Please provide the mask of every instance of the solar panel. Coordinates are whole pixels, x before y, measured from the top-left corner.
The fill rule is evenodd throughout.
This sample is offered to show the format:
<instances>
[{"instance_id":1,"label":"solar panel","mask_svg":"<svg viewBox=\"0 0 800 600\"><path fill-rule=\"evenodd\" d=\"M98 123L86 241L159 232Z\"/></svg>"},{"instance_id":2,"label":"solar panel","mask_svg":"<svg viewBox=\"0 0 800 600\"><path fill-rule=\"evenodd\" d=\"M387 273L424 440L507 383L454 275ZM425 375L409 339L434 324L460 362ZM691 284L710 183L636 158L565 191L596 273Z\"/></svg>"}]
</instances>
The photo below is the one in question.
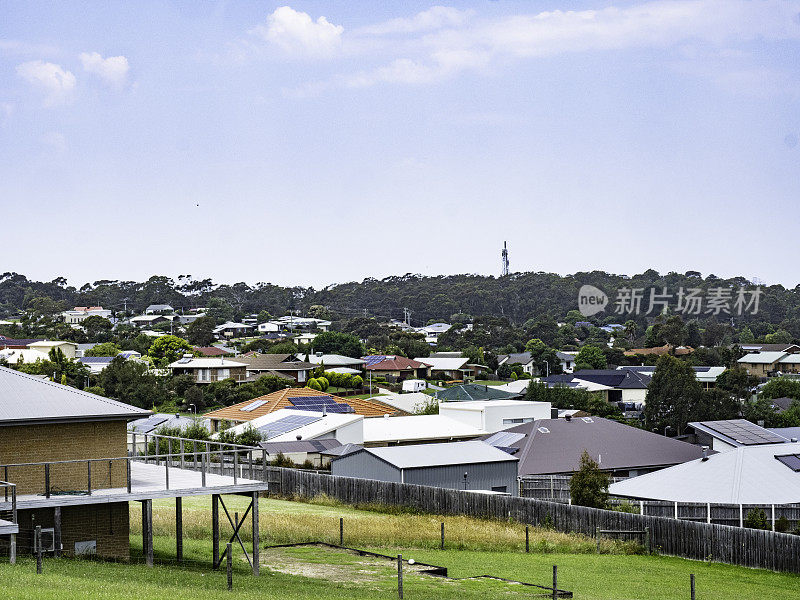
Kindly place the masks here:
<instances>
[{"instance_id":1,"label":"solar panel","mask_svg":"<svg viewBox=\"0 0 800 600\"><path fill-rule=\"evenodd\" d=\"M315 422L322 418L317 416L303 415L300 414L296 415L288 416L262 426L256 429L264 435L267 440Z\"/></svg>"},{"instance_id":2,"label":"solar panel","mask_svg":"<svg viewBox=\"0 0 800 600\"><path fill-rule=\"evenodd\" d=\"M787 440L781 436L743 419L713 422L703 422L702 424L709 429L728 437L743 445L754 445L778 443L786 442Z\"/></svg>"},{"instance_id":3,"label":"solar panel","mask_svg":"<svg viewBox=\"0 0 800 600\"><path fill-rule=\"evenodd\" d=\"M169 420L172 417L167 417L155 415L144 419L138 420L131 424L131 429L137 431L137 432L148 433L154 430L159 426Z\"/></svg>"},{"instance_id":4,"label":"solar panel","mask_svg":"<svg viewBox=\"0 0 800 600\"><path fill-rule=\"evenodd\" d=\"M240 411L245 412L250 412L260 407L267 403L267 400L257 400L239 409Z\"/></svg>"},{"instance_id":5,"label":"solar panel","mask_svg":"<svg viewBox=\"0 0 800 600\"><path fill-rule=\"evenodd\" d=\"M183 357L177 361L180 364L186 364L192 361L193 359L189 357Z\"/></svg>"},{"instance_id":6,"label":"solar panel","mask_svg":"<svg viewBox=\"0 0 800 600\"><path fill-rule=\"evenodd\" d=\"M800 455L796 454L792 454L788 455L775 456L775 458L783 464L791 469L795 472L800 472Z\"/></svg>"},{"instance_id":7,"label":"solar panel","mask_svg":"<svg viewBox=\"0 0 800 600\"><path fill-rule=\"evenodd\" d=\"M337 402L330 396L312 396L310 397L297 397L289 399L293 406L288 408L293 408L299 410L309 410L321 412L336 413L351 413L356 411L348 404Z\"/></svg>"},{"instance_id":8,"label":"solar panel","mask_svg":"<svg viewBox=\"0 0 800 600\"><path fill-rule=\"evenodd\" d=\"M372 356L367 356L362 359L366 361L366 366L371 366L379 363L384 361L387 357L384 355L370 355Z\"/></svg>"}]
</instances>

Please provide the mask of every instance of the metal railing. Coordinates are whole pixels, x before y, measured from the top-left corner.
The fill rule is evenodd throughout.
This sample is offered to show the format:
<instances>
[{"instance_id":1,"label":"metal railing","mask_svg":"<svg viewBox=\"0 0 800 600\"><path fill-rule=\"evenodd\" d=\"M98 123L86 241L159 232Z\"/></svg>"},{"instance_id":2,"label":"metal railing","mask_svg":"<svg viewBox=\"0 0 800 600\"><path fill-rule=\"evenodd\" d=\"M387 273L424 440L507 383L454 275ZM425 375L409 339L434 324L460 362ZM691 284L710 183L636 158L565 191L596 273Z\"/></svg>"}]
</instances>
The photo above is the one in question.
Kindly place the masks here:
<instances>
[{"instance_id":1,"label":"metal railing","mask_svg":"<svg viewBox=\"0 0 800 600\"><path fill-rule=\"evenodd\" d=\"M5 484L5 504L10 494L12 501L12 509L16 511L17 487L23 478L35 491L30 493L50 498L54 495L91 495L101 489L125 489L129 494L135 492L132 481L131 464L137 462L164 468L164 490L170 490L170 472L176 470L193 471L201 473L201 487L207 487L207 475L213 474L232 477L233 485L237 485L240 479L256 480L257 475L264 477L269 463L266 449L214 441L202 441L144 433L144 447L141 453L137 448L136 434L132 434L132 443L128 444L128 456L122 457L78 459L55 461L16 463L0 465L0 471L5 481L0 483L0 488ZM68 489L59 488L57 473L61 469L67 470ZM114 485L121 480L120 470L124 470L124 485ZM150 442L155 442L155 452L150 451ZM14 481L15 476L20 477L16 484L8 481ZM168 451L161 452L165 444Z\"/></svg>"},{"instance_id":2,"label":"metal railing","mask_svg":"<svg viewBox=\"0 0 800 600\"><path fill-rule=\"evenodd\" d=\"M0 486L3 490L4 503L9 503L9 495L11 498L11 506L10 510L11 514L11 522L15 524L17 523L17 499L16 484L5 481L0 481Z\"/></svg>"}]
</instances>

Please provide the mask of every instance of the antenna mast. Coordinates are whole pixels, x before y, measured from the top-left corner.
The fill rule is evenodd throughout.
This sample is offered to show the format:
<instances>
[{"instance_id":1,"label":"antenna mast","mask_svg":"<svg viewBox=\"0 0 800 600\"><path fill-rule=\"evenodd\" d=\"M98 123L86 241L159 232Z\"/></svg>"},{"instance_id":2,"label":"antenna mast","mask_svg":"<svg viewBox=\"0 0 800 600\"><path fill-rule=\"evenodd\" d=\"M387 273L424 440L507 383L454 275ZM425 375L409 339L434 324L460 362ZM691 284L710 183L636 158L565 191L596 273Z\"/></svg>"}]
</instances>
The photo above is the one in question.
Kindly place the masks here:
<instances>
[{"instance_id":1,"label":"antenna mast","mask_svg":"<svg viewBox=\"0 0 800 600\"><path fill-rule=\"evenodd\" d=\"M501 252L502 264L502 275L506 277L509 273L509 263L507 246L507 242L504 241L504 246Z\"/></svg>"}]
</instances>

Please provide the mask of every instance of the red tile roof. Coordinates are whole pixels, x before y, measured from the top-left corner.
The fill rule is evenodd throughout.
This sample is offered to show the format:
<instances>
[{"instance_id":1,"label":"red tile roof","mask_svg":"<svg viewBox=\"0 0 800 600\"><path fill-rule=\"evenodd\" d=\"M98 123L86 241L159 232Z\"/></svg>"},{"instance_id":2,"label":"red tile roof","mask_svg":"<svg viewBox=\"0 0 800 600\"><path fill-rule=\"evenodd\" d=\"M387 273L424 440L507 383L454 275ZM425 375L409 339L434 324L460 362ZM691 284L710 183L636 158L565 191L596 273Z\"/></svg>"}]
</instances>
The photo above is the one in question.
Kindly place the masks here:
<instances>
[{"instance_id":1,"label":"red tile roof","mask_svg":"<svg viewBox=\"0 0 800 600\"><path fill-rule=\"evenodd\" d=\"M428 367L430 365L404 357L398 356L387 356L385 360L365 367L367 370L384 371L398 371L422 368Z\"/></svg>"}]
</instances>

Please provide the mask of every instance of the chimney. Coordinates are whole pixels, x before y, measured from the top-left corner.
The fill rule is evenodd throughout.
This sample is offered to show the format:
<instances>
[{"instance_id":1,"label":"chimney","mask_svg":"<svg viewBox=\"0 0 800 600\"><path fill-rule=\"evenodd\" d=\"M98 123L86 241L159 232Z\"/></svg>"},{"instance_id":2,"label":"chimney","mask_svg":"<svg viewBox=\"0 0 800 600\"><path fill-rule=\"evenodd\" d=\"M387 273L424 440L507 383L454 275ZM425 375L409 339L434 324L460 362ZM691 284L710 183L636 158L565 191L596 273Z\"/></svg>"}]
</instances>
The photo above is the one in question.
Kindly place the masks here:
<instances>
[{"instance_id":1,"label":"chimney","mask_svg":"<svg viewBox=\"0 0 800 600\"><path fill-rule=\"evenodd\" d=\"M708 453L709 447L704 445L703 447L702 445L702 461L704 462L708 460Z\"/></svg>"},{"instance_id":2,"label":"chimney","mask_svg":"<svg viewBox=\"0 0 800 600\"><path fill-rule=\"evenodd\" d=\"M570 414L566 414L565 416L565 420L570 423L572 418Z\"/></svg>"}]
</instances>

